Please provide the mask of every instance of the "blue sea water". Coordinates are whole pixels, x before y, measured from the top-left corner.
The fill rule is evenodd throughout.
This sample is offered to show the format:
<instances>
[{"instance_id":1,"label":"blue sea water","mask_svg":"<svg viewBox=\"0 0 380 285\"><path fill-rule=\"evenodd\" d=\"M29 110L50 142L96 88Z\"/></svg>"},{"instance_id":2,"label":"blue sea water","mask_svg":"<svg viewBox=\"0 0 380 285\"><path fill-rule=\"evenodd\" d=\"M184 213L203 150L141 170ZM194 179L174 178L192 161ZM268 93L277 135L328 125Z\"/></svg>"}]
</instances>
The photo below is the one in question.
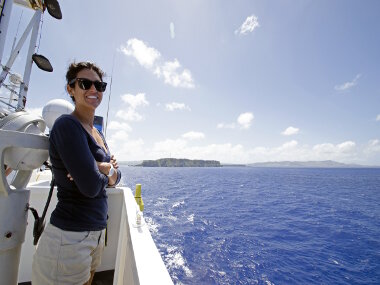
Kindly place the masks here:
<instances>
[{"instance_id":1,"label":"blue sea water","mask_svg":"<svg viewBox=\"0 0 380 285\"><path fill-rule=\"evenodd\" d=\"M122 166L123 183L133 189L136 183L141 183L145 207L144 216L150 228L153 237L175 284L380 284L380 169L308 169L229 167L215 168L143 168Z\"/></svg>"}]
</instances>

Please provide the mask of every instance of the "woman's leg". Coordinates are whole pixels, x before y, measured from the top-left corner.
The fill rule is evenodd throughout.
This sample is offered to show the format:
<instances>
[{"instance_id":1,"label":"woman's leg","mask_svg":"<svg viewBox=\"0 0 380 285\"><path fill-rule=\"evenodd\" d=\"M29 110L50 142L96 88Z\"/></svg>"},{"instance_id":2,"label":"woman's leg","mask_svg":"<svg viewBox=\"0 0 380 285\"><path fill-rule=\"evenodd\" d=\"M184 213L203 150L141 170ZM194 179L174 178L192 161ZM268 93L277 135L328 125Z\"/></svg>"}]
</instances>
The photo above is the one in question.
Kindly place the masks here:
<instances>
[{"instance_id":1,"label":"woman's leg","mask_svg":"<svg viewBox=\"0 0 380 285\"><path fill-rule=\"evenodd\" d=\"M89 281L84 284L85 285L91 285L92 283L93 278L95 273L95 271L91 271L91 275Z\"/></svg>"},{"instance_id":2,"label":"woman's leg","mask_svg":"<svg viewBox=\"0 0 380 285\"><path fill-rule=\"evenodd\" d=\"M84 285L91 285L91 284L93 280L96 269L100 264L101 262L101 257L103 253L104 249L105 237L105 230L104 230L97 232L97 246L93 252L91 254L92 259L91 270L91 275L89 281Z\"/></svg>"},{"instance_id":3,"label":"woman's leg","mask_svg":"<svg viewBox=\"0 0 380 285\"><path fill-rule=\"evenodd\" d=\"M58 262L57 262L59 254L61 238L60 233L57 232L48 224L41 236L39 242L37 246L37 250L33 256L32 271L32 284L39 284L43 285L52 284L56 281L58 268Z\"/></svg>"}]
</instances>

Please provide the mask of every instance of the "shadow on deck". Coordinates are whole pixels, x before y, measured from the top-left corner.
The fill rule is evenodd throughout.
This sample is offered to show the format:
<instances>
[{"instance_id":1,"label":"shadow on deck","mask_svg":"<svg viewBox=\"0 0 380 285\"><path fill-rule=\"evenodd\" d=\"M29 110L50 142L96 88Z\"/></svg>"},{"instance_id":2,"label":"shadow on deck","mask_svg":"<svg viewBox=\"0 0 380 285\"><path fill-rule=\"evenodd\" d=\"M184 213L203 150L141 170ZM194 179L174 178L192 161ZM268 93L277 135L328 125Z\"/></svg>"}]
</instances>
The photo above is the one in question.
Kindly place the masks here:
<instances>
[{"instance_id":1,"label":"shadow on deck","mask_svg":"<svg viewBox=\"0 0 380 285\"><path fill-rule=\"evenodd\" d=\"M109 285L113 284L114 270L108 270L106 271L96 272L93 280L92 285ZM30 285L33 283L29 282L21 282L23 283L18 283L18 285Z\"/></svg>"}]
</instances>

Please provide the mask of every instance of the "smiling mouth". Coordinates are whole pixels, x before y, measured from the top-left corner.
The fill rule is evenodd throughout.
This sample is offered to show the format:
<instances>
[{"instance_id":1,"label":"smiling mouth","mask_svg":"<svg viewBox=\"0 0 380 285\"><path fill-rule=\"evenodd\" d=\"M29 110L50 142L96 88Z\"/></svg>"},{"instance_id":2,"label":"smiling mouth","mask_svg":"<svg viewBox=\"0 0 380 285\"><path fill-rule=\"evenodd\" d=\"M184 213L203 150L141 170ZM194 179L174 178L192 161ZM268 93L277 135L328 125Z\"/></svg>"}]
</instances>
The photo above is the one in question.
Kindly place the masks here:
<instances>
[{"instance_id":1,"label":"smiling mouth","mask_svg":"<svg viewBox=\"0 0 380 285\"><path fill-rule=\"evenodd\" d=\"M96 96L94 96L90 95L92 96L88 96L85 98L92 99L98 99L98 97Z\"/></svg>"}]
</instances>

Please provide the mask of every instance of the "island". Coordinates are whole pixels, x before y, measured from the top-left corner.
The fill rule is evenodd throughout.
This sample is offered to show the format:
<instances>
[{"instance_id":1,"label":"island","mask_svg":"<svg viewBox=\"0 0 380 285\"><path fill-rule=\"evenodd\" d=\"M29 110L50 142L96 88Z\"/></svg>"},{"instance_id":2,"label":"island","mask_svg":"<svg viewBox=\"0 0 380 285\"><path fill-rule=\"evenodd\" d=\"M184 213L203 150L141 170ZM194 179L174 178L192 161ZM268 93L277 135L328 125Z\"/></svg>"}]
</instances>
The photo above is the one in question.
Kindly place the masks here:
<instances>
[{"instance_id":1,"label":"island","mask_svg":"<svg viewBox=\"0 0 380 285\"><path fill-rule=\"evenodd\" d=\"M325 160L327 161L276 161L270 162L252 163L247 165L247 166L252 167L257 167L278 168L358 168L373 167L377 167L375 166L367 166L355 164L347 164L334 161L330 160Z\"/></svg>"},{"instance_id":2,"label":"island","mask_svg":"<svg viewBox=\"0 0 380 285\"><path fill-rule=\"evenodd\" d=\"M143 160L141 164L135 166L150 167L221 167L221 165L219 161L211 160L194 160L186 159L166 158L161 158L163 159L151 160Z\"/></svg>"},{"instance_id":3,"label":"island","mask_svg":"<svg viewBox=\"0 0 380 285\"><path fill-rule=\"evenodd\" d=\"M155 160L126 161L119 161L118 163L119 165L136 167L243 167L266 168L380 168L380 166L372 165L347 164L330 160L320 161L276 161L260 162L244 164L222 163L218 161L212 160L193 160L187 159L165 158Z\"/></svg>"}]
</instances>

